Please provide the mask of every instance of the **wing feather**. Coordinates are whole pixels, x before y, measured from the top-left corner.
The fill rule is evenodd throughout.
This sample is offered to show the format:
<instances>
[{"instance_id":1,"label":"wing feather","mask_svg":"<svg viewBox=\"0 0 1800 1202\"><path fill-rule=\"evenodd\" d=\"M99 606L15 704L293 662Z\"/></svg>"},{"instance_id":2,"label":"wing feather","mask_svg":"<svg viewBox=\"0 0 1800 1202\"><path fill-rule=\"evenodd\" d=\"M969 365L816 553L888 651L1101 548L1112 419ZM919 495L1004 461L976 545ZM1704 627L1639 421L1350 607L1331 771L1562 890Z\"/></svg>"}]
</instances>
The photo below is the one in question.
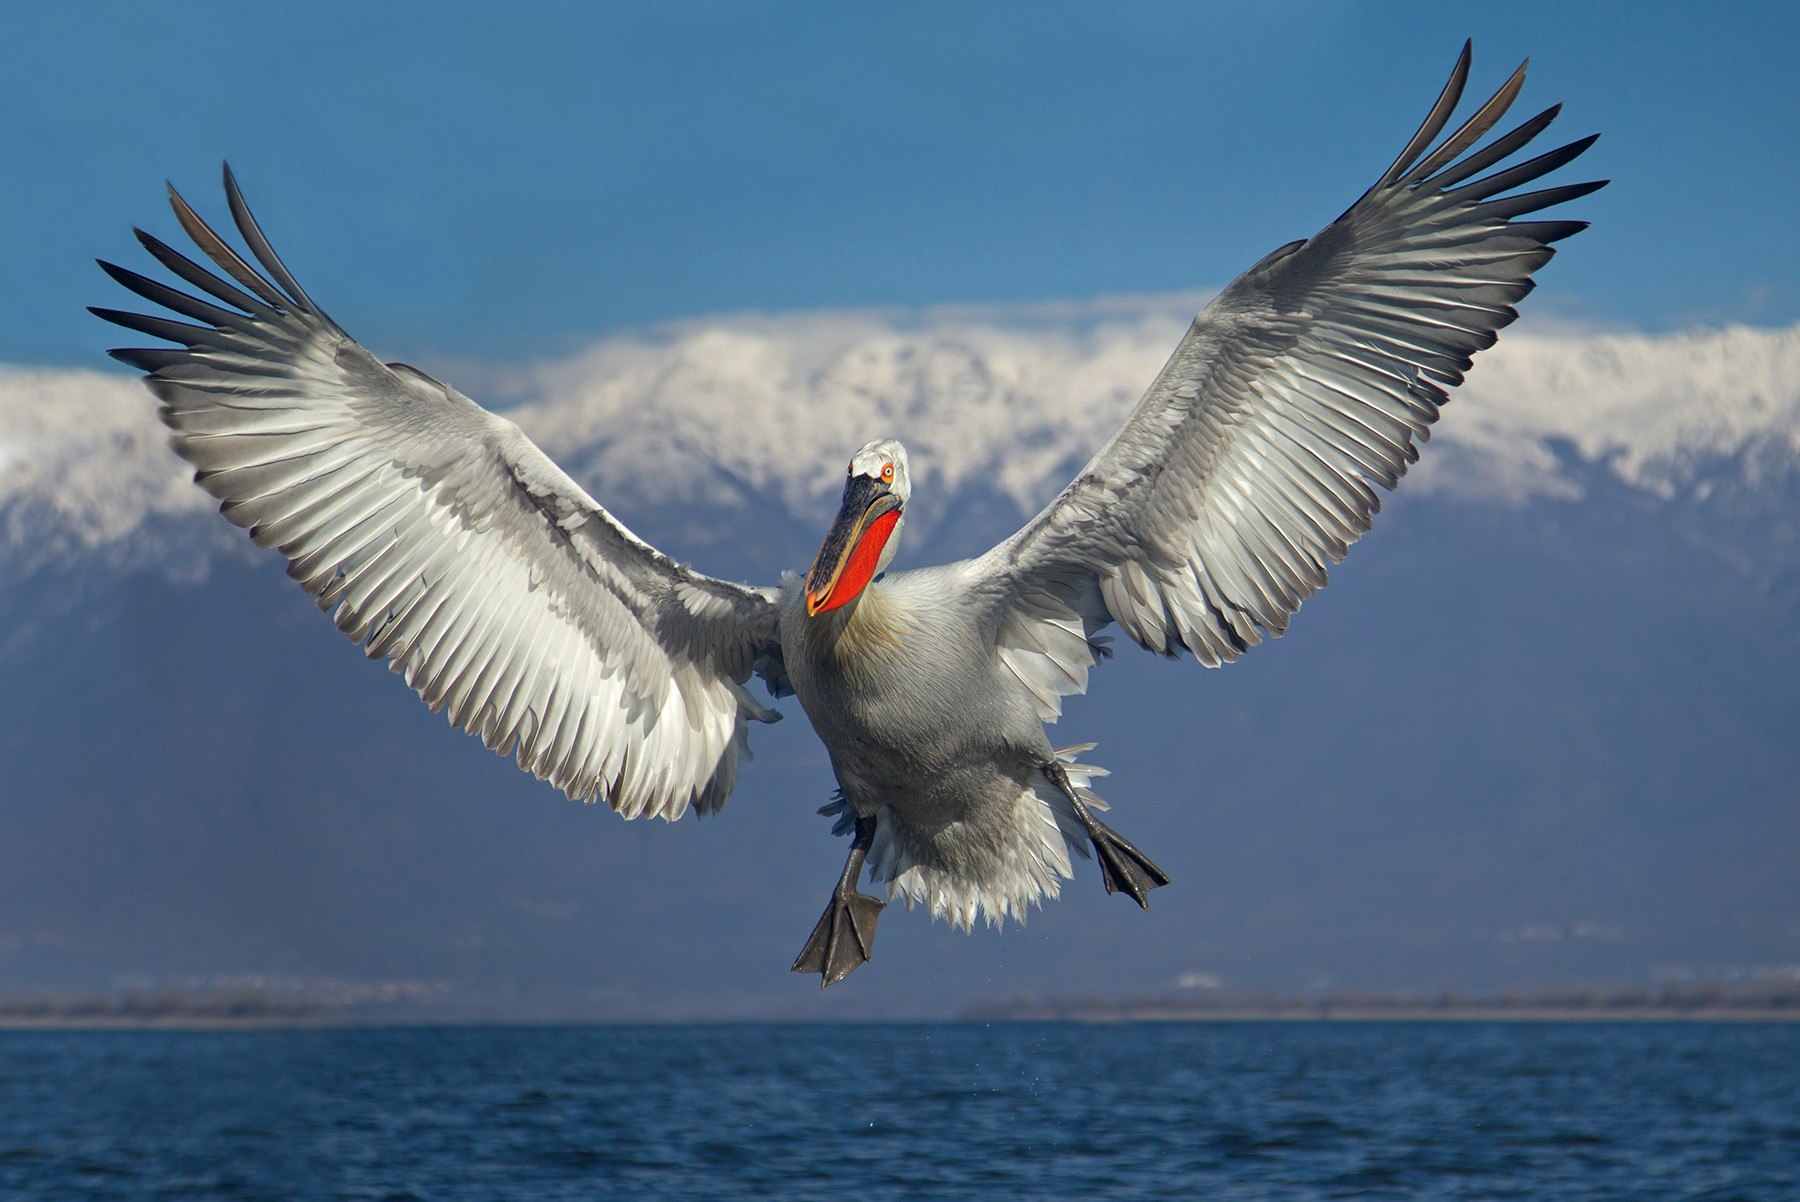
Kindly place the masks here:
<instances>
[{"instance_id":1,"label":"wing feather","mask_svg":"<svg viewBox=\"0 0 1800 1202\"><path fill-rule=\"evenodd\" d=\"M175 216L198 248L229 281L140 230L137 237L154 258L202 297L123 268L101 264L120 285L183 320L104 308L94 312L112 323L179 345L114 351L116 357L147 372L176 447L230 520L288 559L288 572L371 658L385 658L431 708L576 798L603 797L624 815L675 818L690 806L715 810L729 794L750 722L776 720L742 688L754 668L779 683L780 655L774 594L710 579L668 560L619 524L508 422L413 368L382 364L344 333L308 296L265 238L227 168L224 190L247 260L170 189Z\"/></svg>"},{"instance_id":2,"label":"wing feather","mask_svg":"<svg viewBox=\"0 0 1800 1202\"><path fill-rule=\"evenodd\" d=\"M1370 526L1384 490L1396 487L1475 353L1491 346L1560 240L1586 227L1582 221L1512 221L1589 194L1605 181L1512 192L1575 160L1595 141L1587 136L1508 167L1502 164L1548 128L1560 109L1552 107L1481 147L1524 86L1523 65L1461 125L1444 136L1467 81L1471 49L1467 47L1420 128L1376 184L1336 221L1306 241L1284 245L1241 276L1201 313L1126 423L1059 497L1017 534L967 567L970 590L986 601L996 651L1026 686L1046 720L1057 716L1061 696L1080 691L1099 653L1094 635L1112 621L1147 649L1221 665L1283 630L1302 602L1326 584L1327 571ZM1066 653L1071 645L1088 650L1077 666ZM1059 635L1054 658L1042 632Z\"/></svg>"}]
</instances>

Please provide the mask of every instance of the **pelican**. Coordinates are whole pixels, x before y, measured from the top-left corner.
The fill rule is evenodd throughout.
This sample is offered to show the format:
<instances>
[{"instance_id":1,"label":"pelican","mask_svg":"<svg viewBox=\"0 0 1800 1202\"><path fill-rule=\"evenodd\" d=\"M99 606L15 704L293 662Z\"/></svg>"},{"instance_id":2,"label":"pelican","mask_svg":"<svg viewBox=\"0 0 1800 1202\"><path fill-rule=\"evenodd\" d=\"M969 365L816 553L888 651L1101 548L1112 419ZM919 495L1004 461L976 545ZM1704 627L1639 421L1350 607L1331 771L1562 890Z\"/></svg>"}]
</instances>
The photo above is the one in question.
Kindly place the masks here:
<instances>
[{"instance_id":1,"label":"pelican","mask_svg":"<svg viewBox=\"0 0 1800 1202\"><path fill-rule=\"evenodd\" d=\"M1446 137L1470 70L1468 44L1424 122L1373 186L1318 234L1274 249L1205 306L1121 428L1052 502L1012 536L977 559L892 571L914 495L907 449L880 437L850 455L839 512L806 572L759 589L704 576L638 539L508 421L412 366L379 361L314 303L270 246L226 166L223 189L246 259L170 188L173 213L210 268L138 229L137 240L192 293L102 261L117 283L184 320L99 308L98 317L173 345L110 352L146 374L175 447L227 519L287 558L287 571L370 659L384 659L432 709L576 800L602 799L626 818L718 811L733 788L751 725L780 717L746 687L755 674L773 698L795 695L828 752L840 792L824 810L851 848L828 905L792 968L835 984L867 961L884 900L859 892L864 871L894 899L960 926L1020 920L1072 876L1071 855L1096 859L1104 888L1143 905L1169 879L1144 851L1103 822L1086 745L1054 747L1046 729L1108 651L1108 626L1148 650L1217 667L1276 635L1372 522L1381 489L1394 489L1476 352L1493 344L1559 242L1586 222L1521 218L1591 193L1607 181L1516 191L1578 157L1594 136L1496 170L1552 123L1555 106L1477 148L1521 91L1525 66Z\"/></svg>"}]
</instances>

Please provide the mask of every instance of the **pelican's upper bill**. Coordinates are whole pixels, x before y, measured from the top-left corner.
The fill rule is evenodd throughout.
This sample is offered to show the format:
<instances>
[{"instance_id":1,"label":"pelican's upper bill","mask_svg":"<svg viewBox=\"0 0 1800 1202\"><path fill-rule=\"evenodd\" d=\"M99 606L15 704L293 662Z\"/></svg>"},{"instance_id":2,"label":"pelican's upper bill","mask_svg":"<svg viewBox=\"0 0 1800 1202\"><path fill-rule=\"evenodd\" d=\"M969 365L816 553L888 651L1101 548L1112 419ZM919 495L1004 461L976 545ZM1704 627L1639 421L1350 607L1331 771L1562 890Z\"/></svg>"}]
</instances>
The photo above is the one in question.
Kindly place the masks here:
<instances>
[{"instance_id":1,"label":"pelican's upper bill","mask_svg":"<svg viewBox=\"0 0 1800 1202\"><path fill-rule=\"evenodd\" d=\"M851 460L839 512L810 568L804 585L808 616L836 610L854 601L892 559L898 547L897 537L911 489L905 447L894 439L879 439L865 445Z\"/></svg>"}]
</instances>

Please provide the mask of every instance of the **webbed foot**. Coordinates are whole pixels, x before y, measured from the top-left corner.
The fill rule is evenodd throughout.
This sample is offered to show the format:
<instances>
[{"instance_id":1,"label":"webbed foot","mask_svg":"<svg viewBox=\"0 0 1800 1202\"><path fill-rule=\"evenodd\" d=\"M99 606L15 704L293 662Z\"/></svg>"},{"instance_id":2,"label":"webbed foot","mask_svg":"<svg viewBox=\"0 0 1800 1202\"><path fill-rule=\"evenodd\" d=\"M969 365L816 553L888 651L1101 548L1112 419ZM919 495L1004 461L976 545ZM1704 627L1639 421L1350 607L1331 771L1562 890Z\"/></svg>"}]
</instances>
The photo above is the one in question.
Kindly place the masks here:
<instances>
[{"instance_id":1,"label":"webbed foot","mask_svg":"<svg viewBox=\"0 0 1800 1202\"><path fill-rule=\"evenodd\" d=\"M1059 762L1052 761L1042 766L1043 772L1067 797L1092 844L1107 894L1125 893L1148 911L1148 892L1170 883L1170 878L1136 846L1095 817Z\"/></svg>"},{"instance_id":2,"label":"webbed foot","mask_svg":"<svg viewBox=\"0 0 1800 1202\"><path fill-rule=\"evenodd\" d=\"M793 972L821 974L821 989L842 980L868 960L880 913L886 906L882 901L853 889L834 891L832 899L792 967Z\"/></svg>"},{"instance_id":3,"label":"webbed foot","mask_svg":"<svg viewBox=\"0 0 1800 1202\"><path fill-rule=\"evenodd\" d=\"M1148 909L1147 894L1152 890L1170 883L1170 878L1130 841L1119 835L1090 814L1089 835L1102 873L1103 883L1108 894L1125 892L1144 909Z\"/></svg>"},{"instance_id":4,"label":"webbed foot","mask_svg":"<svg viewBox=\"0 0 1800 1202\"><path fill-rule=\"evenodd\" d=\"M858 878L876 830L876 819L859 816L847 861L833 892L832 899L792 967L795 973L820 973L822 989L844 979L868 960L879 916L886 903L857 891Z\"/></svg>"}]
</instances>

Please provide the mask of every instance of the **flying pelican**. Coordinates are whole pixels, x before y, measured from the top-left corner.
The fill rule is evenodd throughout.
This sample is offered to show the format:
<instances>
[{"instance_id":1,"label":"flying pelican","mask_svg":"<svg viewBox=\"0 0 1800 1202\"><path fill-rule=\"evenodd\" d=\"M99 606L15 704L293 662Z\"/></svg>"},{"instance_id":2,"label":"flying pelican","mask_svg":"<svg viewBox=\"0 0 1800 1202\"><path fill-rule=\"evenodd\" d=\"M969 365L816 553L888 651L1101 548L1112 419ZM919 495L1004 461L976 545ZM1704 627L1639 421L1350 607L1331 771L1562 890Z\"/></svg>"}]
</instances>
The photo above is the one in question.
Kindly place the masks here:
<instances>
[{"instance_id":1,"label":"flying pelican","mask_svg":"<svg viewBox=\"0 0 1800 1202\"><path fill-rule=\"evenodd\" d=\"M309 298L267 242L227 166L223 183L232 218L259 271L169 189L178 223L224 278L139 229L138 241L197 296L103 261L114 281L188 321L97 308L96 315L175 346L110 352L147 375L175 445L226 518L287 557L289 573L371 659L384 658L435 711L575 799L603 798L626 818L715 812L731 792L751 724L779 718L745 688L755 673L775 698L795 694L830 756L840 795L824 810L853 841L829 904L792 968L834 984L867 961L883 901L858 892L863 869L894 898L961 926L1020 918L1071 875L1070 853L1097 859L1104 887L1140 903L1169 879L1140 848L1102 822L1083 745L1054 749L1045 729L1106 653L1108 625L1149 650L1220 666L1275 635L1371 523L1382 488L1393 489L1477 351L1492 345L1558 242L1587 223L1517 219L1594 191L1606 181L1514 192L1579 156L1592 136L1487 175L1551 124L1556 106L1477 149L1522 88L1525 66L1440 143L1466 84L1468 45L1422 126L1372 188L1317 235L1279 247L1238 278L1202 311L1122 427L1042 513L984 556L938 567L890 572L913 495L908 455L898 440L874 439L851 455L840 509L808 571L767 589L702 576L639 540L507 421L417 369L376 359Z\"/></svg>"}]
</instances>

